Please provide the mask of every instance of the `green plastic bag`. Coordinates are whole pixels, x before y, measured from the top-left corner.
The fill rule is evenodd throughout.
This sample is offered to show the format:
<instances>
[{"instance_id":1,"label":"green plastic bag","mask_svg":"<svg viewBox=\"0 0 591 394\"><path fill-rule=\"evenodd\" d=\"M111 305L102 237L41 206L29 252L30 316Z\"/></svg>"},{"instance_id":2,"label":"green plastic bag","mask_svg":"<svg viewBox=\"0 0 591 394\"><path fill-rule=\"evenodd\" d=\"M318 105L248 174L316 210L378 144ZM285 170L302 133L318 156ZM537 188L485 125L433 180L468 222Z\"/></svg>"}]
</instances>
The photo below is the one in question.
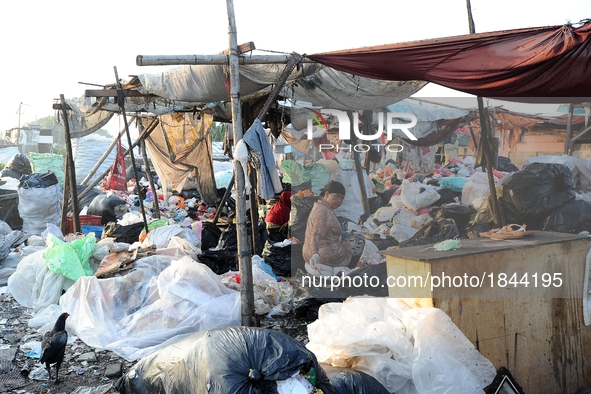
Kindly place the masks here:
<instances>
[{"instance_id":1,"label":"green plastic bag","mask_svg":"<svg viewBox=\"0 0 591 394\"><path fill-rule=\"evenodd\" d=\"M288 183L294 186L298 186L310 180L310 175L304 168L301 164L293 160L285 160L281 162L280 167L283 173L283 182Z\"/></svg>"},{"instance_id":2,"label":"green plastic bag","mask_svg":"<svg viewBox=\"0 0 591 394\"><path fill-rule=\"evenodd\" d=\"M43 153L29 152L29 156L31 167L33 173L44 173L48 171L52 171L56 176L61 187L63 187L65 178L64 167L64 158L62 155L58 154Z\"/></svg>"},{"instance_id":3,"label":"green plastic bag","mask_svg":"<svg viewBox=\"0 0 591 394\"><path fill-rule=\"evenodd\" d=\"M47 248L43 255L44 259L48 261L48 268L52 271L60 274L74 281L83 276L91 276L94 274L89 262L93 252L96 241L95 234L91 233L83 237L75 240L69 243L63 241L49 233L46 240Z\"/></svg>"}]
</instances>

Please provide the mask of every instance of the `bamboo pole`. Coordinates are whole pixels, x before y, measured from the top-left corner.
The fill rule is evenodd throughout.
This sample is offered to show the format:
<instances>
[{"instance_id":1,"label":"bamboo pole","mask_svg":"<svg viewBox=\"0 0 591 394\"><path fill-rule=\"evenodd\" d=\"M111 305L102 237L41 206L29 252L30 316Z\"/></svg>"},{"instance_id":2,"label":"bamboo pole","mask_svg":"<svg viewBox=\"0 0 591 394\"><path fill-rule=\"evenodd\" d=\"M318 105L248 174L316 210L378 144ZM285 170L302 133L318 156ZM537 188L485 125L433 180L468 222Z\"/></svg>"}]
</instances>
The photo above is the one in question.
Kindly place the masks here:
<instances>
[{"instance_id":1,"label":"bamboo pole","mask_svg":"<svg viewBox=\"0 0 591 394\"><path fill-rule=\"evenodd\" d=\"M130 149L125 150L123 154L125 158L125 156L137 146L138 146L139 142L143 140L148 137L151 132L155 129L158 123L157 121L154 121L148 128L145 133L139 136L137 141L132 145ZM108 168L94 181L77 197L81 199L87 195L92 189L94 187L108 174L111 169L112 168Z\"/></svg>"},{"instance_id":2,"label":"bamboo pole","mask_svg":"<svg viewBox=\"0 0 591 394\"><path fill-rule=\"evenodd\" d=\"M64 120L65 141L67 150L66 155L66 165L69 167L67 172L68 176L65 182L67 182L70 190L71 202L73 217L73 232L77 233L81 232L79 217L79 212L78 199L76 187L76 181L75 166L73 158L71 139L69 124L67 116L65 100L63 94L60 94L61 108ZM64 199L67 199L67 194L64 194Z\"/></svg>"},{"instance_id":3,"label":"bamboo pole","mask_svg":"<svg viewBox=\"0 0 591 394\"><path fill-rule=\"evenodd\" d=\"M248 248L248 237L246 225L245 181L244 174L240 161L235 160L235 178L237 202L236 200L237 240L239 268L241 280L241 302L242 326L253 326L254 308L254 296L252 270L251 256L251 252ZM236 23L234 11L233 0L226 0L229 26L229 55L228 59L230 68L230 95L232 107L232 119L234 135L234 147L243 137L240 91L239 66Z\"/></svg>"},{"instance_id":4,"label":"bamboo pole","mask_svg":"<svg viewBox=\"0 0 591 394\"><path fill-rule=\"evenodd\" d=\"M136 65L139 66L178 65L228 65L233 55L228 55L165 55L138 55L136 58ZM287 63L292 54L287 54L283 55L262 55L236 56L234 61L238 64L246 65L251 64L280 64ZM300 62L307 63L313 63L313 61L307 58L303 58Z\"/></svg>"},{"instance_id":5,"label":"bamboo pole","mask_svg":"<svg viewBox=\"0 0 591 394\"><path fill-rule=\"evenodd\" d=\"M114 66L114 71L116 80L118 97L118 104L121 109L126 133L127 134L128 146L132 147L132 142L130 134L129 129L125 108L125 99L123 93L122 87L119 79L116 66ZM139 199L139 203L142 216L146 233L147 235L149 231L146 215L143 204L143 200L139 194L139 183L137 168L135 162L135 158L133 152L133 148L130 148L130 156L135 178L136 183L136 187Z\"/></svg>"}]
</instances>

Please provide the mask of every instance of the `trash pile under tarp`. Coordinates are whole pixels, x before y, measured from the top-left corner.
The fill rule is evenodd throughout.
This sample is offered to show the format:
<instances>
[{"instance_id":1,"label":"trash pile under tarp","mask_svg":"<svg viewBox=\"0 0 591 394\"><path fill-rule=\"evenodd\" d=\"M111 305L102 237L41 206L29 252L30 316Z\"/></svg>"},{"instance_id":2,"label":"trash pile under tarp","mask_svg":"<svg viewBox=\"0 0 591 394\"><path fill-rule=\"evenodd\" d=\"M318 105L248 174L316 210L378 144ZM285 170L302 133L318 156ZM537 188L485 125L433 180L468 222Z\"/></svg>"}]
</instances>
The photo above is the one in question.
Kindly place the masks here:
<instances>
[{"instance_id":1,"label":"trash pile under tarp","mask_svg":"<svg viewBox=\"0 0 591 394\"><path fill-rule=\"evenodd\" d=\"M316 356L319 362L364 372L375 378L390 392L401 394L420 393L443 394L472 394L481 391L493 381L496 371L491 362L482 356L445 313L436 308L411 308L400 299L359 297L348 299L344 302L324 304L320 307L318 320L308 326L310 342L306 345Z\"/></svg>"},{"instance_id":2,"label":"trash pile under tarp","mask_svg":"<svg viewBox=\"0 0 591 394\"><path fill-rule=\"evenodd\" d=\"M496 189L497 195L507 223L525 224L528 230L538 230L577 233L584 231L591 231L591 202L583 195L577 193L573 180L572 171L567 165L559 163L543 163L533 162L525 166L521 171L515 172L506 177ZM474 220L475 225L490 224L493 220L490 196L480 208Z\"/></svg>"}]
</instances>

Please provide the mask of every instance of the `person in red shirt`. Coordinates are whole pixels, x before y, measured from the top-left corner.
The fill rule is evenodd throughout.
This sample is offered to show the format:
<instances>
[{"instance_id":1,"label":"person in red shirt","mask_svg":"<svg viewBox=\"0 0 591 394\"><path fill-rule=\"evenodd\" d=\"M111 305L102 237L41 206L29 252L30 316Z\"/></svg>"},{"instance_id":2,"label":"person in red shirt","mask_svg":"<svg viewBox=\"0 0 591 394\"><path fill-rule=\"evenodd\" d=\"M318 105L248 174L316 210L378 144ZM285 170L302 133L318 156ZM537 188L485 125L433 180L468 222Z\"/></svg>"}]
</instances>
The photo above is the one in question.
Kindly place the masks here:
<instances>
[{"instance_id":1,"label":"person in red shirt","mask_svg":"<svg viewBox=\"0 0 591 394\"><path fill-rule=\"evenodd\" d=\"M283 240L287 235L287 229L290 216L291 206L291 199L292 191L284 191L280 196L279 201L275 203L267 213L265 220L270 238L275 238L273 233L278 233L283 236L283 239L277 241Z\"/></svg>"}]
</instances>

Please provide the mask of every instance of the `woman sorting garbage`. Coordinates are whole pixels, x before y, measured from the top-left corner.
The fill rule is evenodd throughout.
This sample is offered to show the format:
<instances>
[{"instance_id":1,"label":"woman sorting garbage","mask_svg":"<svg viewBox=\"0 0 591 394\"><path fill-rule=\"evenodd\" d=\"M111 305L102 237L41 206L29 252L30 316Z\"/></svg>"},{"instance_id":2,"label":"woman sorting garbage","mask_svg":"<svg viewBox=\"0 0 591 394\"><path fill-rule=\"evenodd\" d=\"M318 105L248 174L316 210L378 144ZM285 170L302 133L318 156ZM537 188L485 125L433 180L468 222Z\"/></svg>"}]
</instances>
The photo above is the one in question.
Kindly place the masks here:
<instances>
[{"instance_id":1,"label":"woman sorting garbage","mask_svg":"<svg viewBox=\"0 0 591 394\"><path fill-rule=\"evenodd\" d=\"M345 197L345 188L342 183L335 181L330 181L323 190L323 199L316 202L313 207L308 218L303 249L306 271L312 275L321 276L327 276L336 275L342 272L346 274L355 268L363 251L365 240L361 234L351 234L347 232L343 232L334 210L341 206Z\"/></svg>"}]
</instances>

